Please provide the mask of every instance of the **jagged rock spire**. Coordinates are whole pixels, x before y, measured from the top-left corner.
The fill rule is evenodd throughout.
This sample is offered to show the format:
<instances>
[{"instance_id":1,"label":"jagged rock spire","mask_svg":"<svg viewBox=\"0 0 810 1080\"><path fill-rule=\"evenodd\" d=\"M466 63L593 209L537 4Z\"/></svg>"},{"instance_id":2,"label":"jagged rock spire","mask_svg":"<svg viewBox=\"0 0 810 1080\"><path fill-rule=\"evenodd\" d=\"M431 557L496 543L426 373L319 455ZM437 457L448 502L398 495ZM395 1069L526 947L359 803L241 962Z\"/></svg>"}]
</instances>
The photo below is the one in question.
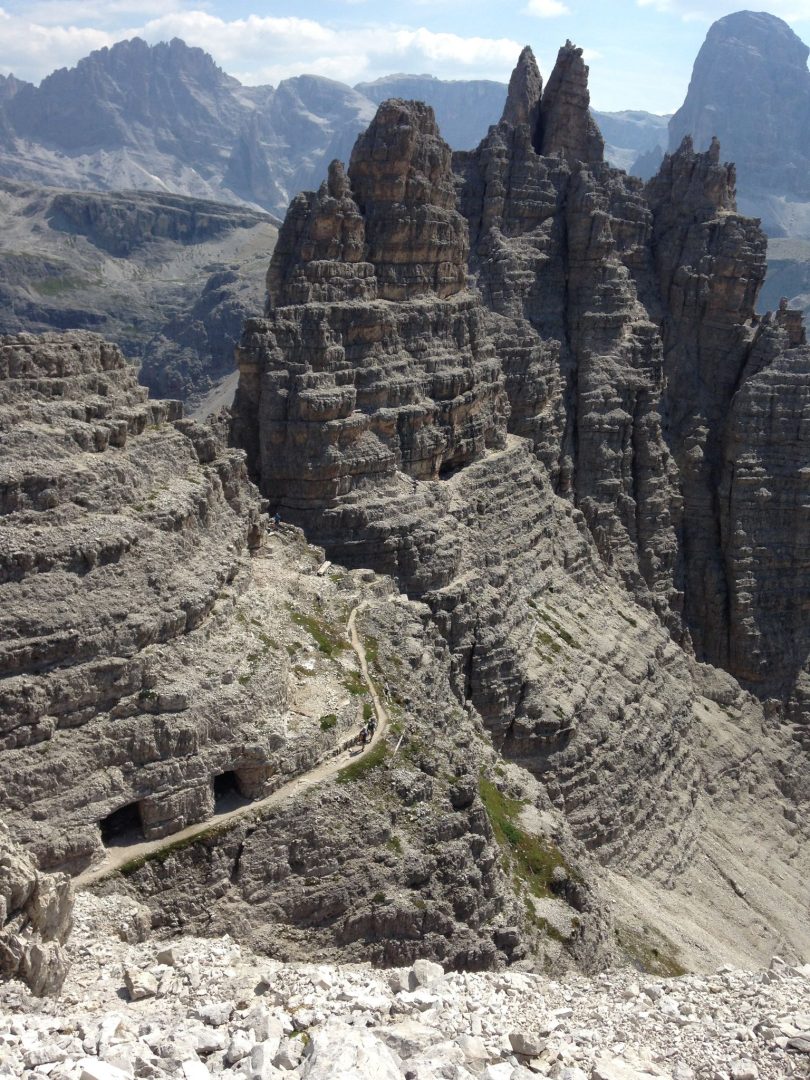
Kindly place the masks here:
<instances>
[{"instance_id":1,"label":"jagged rock spire","mask_svg":"<svg viewBox=\"0 0 810 1080\"><path fill-rule=\"evenodd\" d=\"M559 51L557 61L544 91L540 112L540 129L537 141L541 154L548 156L562 155L568 162L580 161L587 162L602 161L604 157L604 141L589 112L588 68L583 59L583 51L569 41Z\"/></svg>"},{"instance_id":2,"label":"jagged rock spire","mask_svg":"<svg viewBox=\"0 0 810 1080\"><path fill-rule=\"evenodd\" d=\"M687 134L676 151L665 156L658 174L647 184L648 197L654 206L661 204L677 207L688 207L694 217L711 218L718 211L736 211L736 170L733 163L721 163L720 144L715 136L707 152L695 152L693 138Z\"/></svg>"},{"instance_id":3,"label":"jagged rock spire","mask_svg":"<svg viewBox=\"0 0 810 1080\"><path fill-rule=\"evenodd\" d=\"M543 82L533 51L529 46L525 46L511 75L506 102L501 119L501 123L508 123L514 126L525 124L534 132L539 114Z\"/></svg>"}]
</instances>

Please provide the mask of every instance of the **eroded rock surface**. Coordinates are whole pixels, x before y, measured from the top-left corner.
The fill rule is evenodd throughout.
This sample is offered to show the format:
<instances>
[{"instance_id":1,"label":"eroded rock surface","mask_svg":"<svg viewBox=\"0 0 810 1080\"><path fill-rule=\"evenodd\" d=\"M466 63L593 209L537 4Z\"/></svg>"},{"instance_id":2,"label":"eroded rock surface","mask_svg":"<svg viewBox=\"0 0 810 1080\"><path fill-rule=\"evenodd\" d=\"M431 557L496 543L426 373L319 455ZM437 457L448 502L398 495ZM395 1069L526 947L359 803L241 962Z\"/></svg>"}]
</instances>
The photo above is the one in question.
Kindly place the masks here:
<instances>
[{"instance_id":1,"label":"eroded rock surface","mask_svg":"<svg viewBox=\"0 0 810 1080\"><path fill-rule=\"evenodd\" d=\"M73 893L69 879L63 874L52 875L39 872L30 856L13 841L6 826L0 821L0 976L21 978L35 995L50 994L60 990L68 971L68 961L63 947L71 927Z\"/></svg>"},{"instance_id":2,"label":"eroded rock surface","mask_svg":"<svg viewBox=\"0 0 810 1080\"><path fill-rule=\"evenodd\" d=\"M499 750L537 776L578 837L604 864L674 885L688 867L703 865L720 892L736 879L727 823L742 810L724 783L707 803L703 795L717 747L703 734L703 699L716 729L730 707L741 744L763 759L759 782L773 813L767 832L788 862L798 833L780 821L783 797L802 806L808 795L790 730L731 681L714 686L693 658L724 667L763 697L777 694L798 719L807 657L801 631L757 669L760 625L801 626L805 552L798 527L806 450L802 378L807 353L799 317L785 309L763 320L753 310L764 273L765 239L757 224L736 213L734 169L721 163L718 145L699 155L686 141L648 186L606 165L590 117L582 53L567 44L545 88L530 50L521 53L502 118L474 152L453 155L457 201L446 203L447 181L431 118L421 106L397 101L384 106L355 149L347 176L334 164L328 185L295 203L269 271L268 316L249 323L242 341L234 430L266 497L344 563L374 566L427 603L452 655L455 693L479 711ZM470 232L466 287L447 297L445 277L431 277L421 223L447 221L433 210L461 214ZM755 511L748 475L773 469L778 501L778 542ZM791 384L780 413L754 418L749 378L776 387ZM436 383L453 354L467 369L466 382ZM450 260L467 250L454 225L441 234ZM790 585L772 598L771 557ZM780 922L778 889L768 902L769 917ZM469 438L469 421L483 425L483 438ZM792 876L790 903L798 902L799 878Z\"/></svg>"}]
</instances>

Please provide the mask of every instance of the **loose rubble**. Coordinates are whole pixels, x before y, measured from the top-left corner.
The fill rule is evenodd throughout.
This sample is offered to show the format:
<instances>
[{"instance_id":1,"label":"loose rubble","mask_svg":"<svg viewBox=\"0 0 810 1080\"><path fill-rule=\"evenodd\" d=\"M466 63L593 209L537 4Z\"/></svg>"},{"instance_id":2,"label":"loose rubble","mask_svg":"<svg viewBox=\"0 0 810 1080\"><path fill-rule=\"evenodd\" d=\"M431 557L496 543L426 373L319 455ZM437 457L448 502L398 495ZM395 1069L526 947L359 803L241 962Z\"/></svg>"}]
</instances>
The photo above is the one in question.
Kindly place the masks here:
<instances>
[{"instance_id":1,"label":"loose rubble","mask_svg":"<svg viewBox=\"0 0 810 1080\"><path fill-rule=\"evenodd\" d=\"M410 969L376 970L367 967L280 963L254 955L230 939L177 938L169 948L153 939L132 943L120 940L124 923L133 924L137 905L126 897L81 895L76 902L75 931L68 947L74 964L59 999L37 999L16 981L0 987L0 1075L58 1080L158 1080L162 1077L202 1080L215 1075L234 1080L373 1078L377 1080L468 1080L528 1080L533 1076L562 1080L779 1080L810 1075L810 965L794 967L775 957L767 971L749 972L724 967L710 975L658 980L629 969L617 969L593 978L571 975L558 980L528 972L444 973L438 965L418 960Z\"/></svg>"}]
</instances>

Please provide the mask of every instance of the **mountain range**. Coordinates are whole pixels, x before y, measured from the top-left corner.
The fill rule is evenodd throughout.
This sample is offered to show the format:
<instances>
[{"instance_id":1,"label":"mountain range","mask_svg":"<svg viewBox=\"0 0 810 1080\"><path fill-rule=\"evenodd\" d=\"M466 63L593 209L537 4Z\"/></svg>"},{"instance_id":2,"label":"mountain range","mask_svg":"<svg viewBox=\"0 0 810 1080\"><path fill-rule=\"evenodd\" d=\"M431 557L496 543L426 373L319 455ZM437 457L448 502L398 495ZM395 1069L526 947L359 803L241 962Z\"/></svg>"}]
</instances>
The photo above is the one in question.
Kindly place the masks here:
<instances>
[{"instance_id":1,"label":"mountain range","mask_svg":"<svg viewBox=\"0 0 810 1080\"><path fill-rule=\"evenodd\" d=\"M367 125L382 100L392 97L417 98L433 106L445 137L454 149L473 149L501 115L507 85L487 80L444 81L430 76L394 75L353 87L312 74L283 80L278 86L247 87L222 71L208 54L177 39L152 46L137 38L95 51L72 68L54 71L37 86L0 75L0 176L52 186L107 190L136 188L249 204L281 215L297 191L319 185L332 158L347 160L356 137ZM616 165L627 166L639 153L662 142L665 119L645 113L596 113L606 132Z\"/></svg>"},{"instance_id":2,"label":"mountain range","mask_svg":"<svg viewBox=\"0 0 810 1080\"><path fill-rule=\"evenodd\" d=\"M433 107L442 133L454 150L472 150L500 118L507 86L488 80L445 81L429 75L396 74L352 86L309 74L285 80L276 87L246 87L222 71L208 54L177 39L153 46L135 38L92 53L73 68L56 70L38 86L0 75L0 175L7 178L0 196L0 329L7 332L69 326L102 330L145 365L142 376L155 393L195 398L229 370L240 319L262 308L264 287L258 254L268 259L275 237L274 221L298 190L318 188L333 157L348 162L356 138L386 98L420 99ZM641 111L590 112L605 140L605 159L648 180L658 170L666 147L674 153L687 133L699 149L718 136L723 159L735 161L737 196L743 211L761 218L769 239L769 274L760 295L761 310L776 309L782 296L810 310L810 74L807 69L808 49L783 21L766 13L738 12L714 23L698 56L684 105L670 118ZM264 239L240 245L238 218L230 205L256 211L252 235ZM200 217L224 230L212 248L188 222ZM175 269L155 276L161 259ZM165 218L162 235L155 234L154 221ZM226 205L212 214L212 199Z\"/></svg>"}]
</instances>

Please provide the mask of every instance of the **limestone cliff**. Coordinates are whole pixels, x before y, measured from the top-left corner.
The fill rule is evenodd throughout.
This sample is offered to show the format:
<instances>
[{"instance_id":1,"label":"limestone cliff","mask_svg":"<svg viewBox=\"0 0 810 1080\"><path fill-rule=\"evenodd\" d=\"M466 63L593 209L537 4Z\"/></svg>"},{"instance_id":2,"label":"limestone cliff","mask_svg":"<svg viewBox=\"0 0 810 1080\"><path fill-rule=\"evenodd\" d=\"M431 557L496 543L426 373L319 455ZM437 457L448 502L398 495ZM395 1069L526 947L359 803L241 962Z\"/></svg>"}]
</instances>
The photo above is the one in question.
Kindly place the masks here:
<instances>
[{"instance_id":1,"label":"limestone cliff","mask_svg":"<svg viewBox=\"0 0 810 1080\"><path fill-rule=\"evenodd\" d=\"M552 861L536 883L566 932L553 940L513 885L479 782L498 761L474 709L454 697L457 676L449 648L423 604L410 604L387 579L320 566L325 556L288 525L268 532L257 491L246 479L244 453L224 446L221 427L182 419L178 402L150 401L118 348L91 334L0 337L0 800L10 836L0 830L0 975L22 976L38 991L56 989L65 972L60 945L69 927L69 872L85 888L105 866L148 902L142 928L189 926L247 937L265 952L299 959L324 954L388 963L430 955L451 967L497 967L528 956L592 966L612 953L604 907L576 866L586 855L542 793L534 793L548 815L529 826ZM351 610L391 720L367 761L357 760L357 735L374 706L345 629ZM532 779L524 775L510 781L517 796Z\"/></svg>"},{"instance_id":2,"label":"limestone cliff","mask_svg":"<svg viewBox=\"0 0 810 1080\"><path fill-rule=\"evenodd\" d=\"M721 665L766 697L777 682L798 711L806 655L800 630L774 673L755 661L764 621L804 627L802 587L786 587L772 600L770 556L751 547L765 532L750 497L747 476L770 468L799 479L779 482L779 540L767 541L793 583L803 579L805 554L798 510L806 449L801 405L782 405L773 420L753 417L746 379L765 379L772 397L801 381L806 354L794 312L759 323L753 306L764 275L764 236L734 209L734 168L720 164L718 146L698 155L686 142L648 186L604 164L601 140L588 113L587 72L579 49L564 46L545 88L530 49L522 52L502 117L475 151L452 156L457 196L448 203L449 176L429 112L416 103L388 102L356 146L347 176L334 164L328 186L295 202L269 271L268 316L248 323L238 355L241 372L233 425L264 495L339 560L393 574L405 590L426 600L454 658L456 693L479 711L500 750L538 776L581 840L605 863L672 882L713 848L699 793L711 768L695 703L713 677L696 673L693 657ZM762 710L721 676L707 707L716 725L720 700L737 711L741 746L757 740ZM764 787L802 802L807 793L793 765L777 751L761 775ZM435 272L441 243L452 268L466 257L467 280ZM450 363L467 371L466 381L436 383ZM758 430L756 449L741 432ZM785 728L773 744L790 745Z\"/></svg>"}]
</instances>

